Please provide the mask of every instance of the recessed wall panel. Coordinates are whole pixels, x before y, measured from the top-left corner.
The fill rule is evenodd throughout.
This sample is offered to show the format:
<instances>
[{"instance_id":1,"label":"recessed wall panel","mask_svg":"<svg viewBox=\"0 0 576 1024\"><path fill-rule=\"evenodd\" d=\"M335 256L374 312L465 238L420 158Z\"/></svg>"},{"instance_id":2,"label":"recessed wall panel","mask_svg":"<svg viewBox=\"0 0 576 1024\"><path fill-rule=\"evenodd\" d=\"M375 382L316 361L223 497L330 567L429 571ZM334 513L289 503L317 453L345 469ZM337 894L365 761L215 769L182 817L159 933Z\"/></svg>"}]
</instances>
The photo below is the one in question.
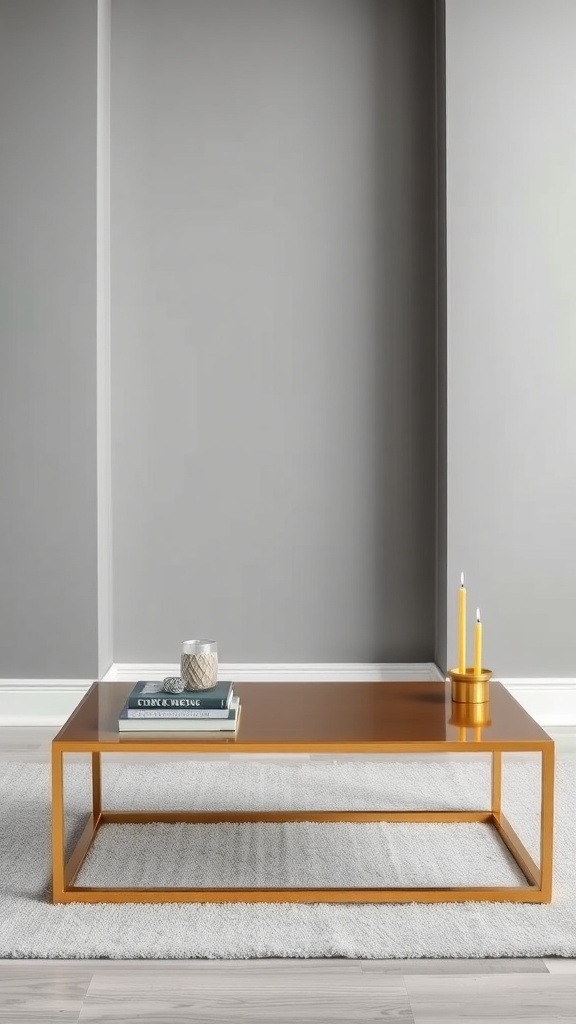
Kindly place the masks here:
<instances>
[{"instance_id":1,"label":"recessed wall panel","mask_svg":"<svg viewBox=\"0 0 576 1024\"><path fill-rule=\"evenodd\" d=\"M215 635L225 661L315 662L428 660L434 649L435 494L435 224L434 11L432 3L359 0L163 0L112 0L112 402L115 661L174 661L185 636Z\"/></svg>"},{"instance_id":2,"label":"recessed wall panel","mask_svg":"<svg viewBox=\"0 0 576 1024\"><path fill-rule=\"evenodd\" d=\"M0 643L0 678L91 678L97 673L96 355L96 113L97 3L89 0L0 0Z\"/></svg>"}]
</instances>

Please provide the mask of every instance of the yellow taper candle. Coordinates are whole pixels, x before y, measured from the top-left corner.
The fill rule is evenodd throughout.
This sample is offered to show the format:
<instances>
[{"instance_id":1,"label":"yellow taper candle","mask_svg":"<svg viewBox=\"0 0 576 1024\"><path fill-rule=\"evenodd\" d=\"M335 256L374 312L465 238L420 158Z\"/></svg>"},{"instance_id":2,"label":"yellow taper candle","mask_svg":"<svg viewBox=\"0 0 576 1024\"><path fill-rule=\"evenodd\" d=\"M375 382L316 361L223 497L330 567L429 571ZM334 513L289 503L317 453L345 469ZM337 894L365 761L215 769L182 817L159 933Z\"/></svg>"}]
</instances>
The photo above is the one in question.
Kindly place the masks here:
<instances>
[{"instance_id":1,"label":"yellow taper candle","mask_svg":"<svg viewBox=\"0 0 576 1024\"><path fill-rule=\"evenodd\" d=\"M478 607L476 615L476 619L474 639L474 674L479 676L482 671L482 625L480 617L480 610Z\"/></svg>"},{"instance_id":2,"label":"yellow taper candle","mask_svg":"<svg viewBox=\"0 0 576 1024\"><path fill-rule=\"evenodd\" d=\"M466 672L466 589L464 585L464 574L462 571L461 576L461 584L459 592L458 605L459 614L458 617L458 670L461 674Z\"/></svg>"}]
</instances>

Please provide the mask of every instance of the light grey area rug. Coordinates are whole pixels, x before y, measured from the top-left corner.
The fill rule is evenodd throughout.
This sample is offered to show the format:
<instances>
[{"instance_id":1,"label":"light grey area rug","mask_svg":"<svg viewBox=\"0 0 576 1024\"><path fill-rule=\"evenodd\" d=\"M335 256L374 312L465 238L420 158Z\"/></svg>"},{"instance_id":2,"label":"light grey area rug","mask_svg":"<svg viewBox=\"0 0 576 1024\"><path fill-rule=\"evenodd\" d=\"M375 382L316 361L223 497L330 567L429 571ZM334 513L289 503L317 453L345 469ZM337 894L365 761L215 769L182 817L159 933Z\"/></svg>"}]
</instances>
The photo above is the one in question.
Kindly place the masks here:
<instances>
[{"instance_id":1,"label":"light grey area rug","mask_svg":"<svg viewBox=\"0 0 576 1024\"><path fill-rule=\"evenodd\" d=\"M350 957L358 958L576 956L576 829L575 810L576 757L566 755L557 766L554 899L551 905L491 904L382 905L332 904L51 905L50 900L49 768L38 763L7 764L0 785L0 957L75 958L169 958ZM268 884L272 885L517 884L523 881L507 852L485 825L323 824L221 824L207 825L105 826L79 880L83 884ZM159 807L270 809L483 808L489 803L489 762L294 761L279 764L253 760L129 763L104 765L104 802L107 809ZM539 773L534 759L505 763L504 809L536 857L538 840ZM83 764L73 763L66 768L66 801L73 834L82 827L89 801L88 774Z\"/></svg>"}]
</instances>

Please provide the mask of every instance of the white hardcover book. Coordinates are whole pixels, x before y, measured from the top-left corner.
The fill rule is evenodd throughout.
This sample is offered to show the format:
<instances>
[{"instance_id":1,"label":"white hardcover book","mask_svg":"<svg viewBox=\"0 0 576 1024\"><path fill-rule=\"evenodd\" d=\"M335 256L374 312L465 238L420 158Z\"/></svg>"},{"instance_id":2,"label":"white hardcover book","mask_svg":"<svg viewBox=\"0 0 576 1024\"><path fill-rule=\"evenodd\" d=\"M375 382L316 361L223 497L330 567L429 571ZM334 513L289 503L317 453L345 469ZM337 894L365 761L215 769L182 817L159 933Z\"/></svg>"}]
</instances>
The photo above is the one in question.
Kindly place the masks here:
<instances>
[{"instance_id":1,"label":"white hardcover book","mask_svg":"<svg viewBox=\"0 0 576 1024\"><path fill-rule=\"evenodd\" d=\"M119 732L165 732L169 731L186 732L216 732L235 731L239 715L239 697L233 697L226 718L162 718L129 718L125 706L119 717Z\"/></svg>"},{"instance_id":2,"label":"white hardcover book","mask_svg":"<svg viewBox=\"0 0 576 1024\"><path fill-rule=\"evenodd\" d=\"M182 709L176 708L163 709L133 708L128 707L126 710L126 717L128 720L139 719L151 719L159 721L178 719L227 719L231 708L219 709L192 709L186 708Z\"/></svg>"}]
</instances>

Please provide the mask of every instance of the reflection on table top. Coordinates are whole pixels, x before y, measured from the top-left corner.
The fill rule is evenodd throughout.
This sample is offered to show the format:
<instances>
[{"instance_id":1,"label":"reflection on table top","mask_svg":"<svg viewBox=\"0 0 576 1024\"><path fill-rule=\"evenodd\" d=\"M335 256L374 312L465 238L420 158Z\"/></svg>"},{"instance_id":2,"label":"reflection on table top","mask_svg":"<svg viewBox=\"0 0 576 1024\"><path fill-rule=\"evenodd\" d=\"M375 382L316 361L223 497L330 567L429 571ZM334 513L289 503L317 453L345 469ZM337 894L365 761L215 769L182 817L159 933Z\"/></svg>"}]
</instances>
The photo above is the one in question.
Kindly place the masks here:
<instances>
[{"instance_id":1,"label":"reflection on table top","mask_svg":"<svg viewBox=\"0 0 576 1024\"><path fill-rule=\"evenodd\" d=\"M439 681L289 683L243 682L234 684L234 691L240 697L241 715L236 733L174 732L118 733L118 716L135 682L98 682L93 685L53 742L76 749L211 750L226 748L226 752L386 752L386 748L404 747L415 751L459 749L492 749L499 744L510 745L510 749L538 749L551 739L498 681L490 682L490 699L487 706L457 705L452 702L450 684Z\"/></svg>"}]
</instances>

